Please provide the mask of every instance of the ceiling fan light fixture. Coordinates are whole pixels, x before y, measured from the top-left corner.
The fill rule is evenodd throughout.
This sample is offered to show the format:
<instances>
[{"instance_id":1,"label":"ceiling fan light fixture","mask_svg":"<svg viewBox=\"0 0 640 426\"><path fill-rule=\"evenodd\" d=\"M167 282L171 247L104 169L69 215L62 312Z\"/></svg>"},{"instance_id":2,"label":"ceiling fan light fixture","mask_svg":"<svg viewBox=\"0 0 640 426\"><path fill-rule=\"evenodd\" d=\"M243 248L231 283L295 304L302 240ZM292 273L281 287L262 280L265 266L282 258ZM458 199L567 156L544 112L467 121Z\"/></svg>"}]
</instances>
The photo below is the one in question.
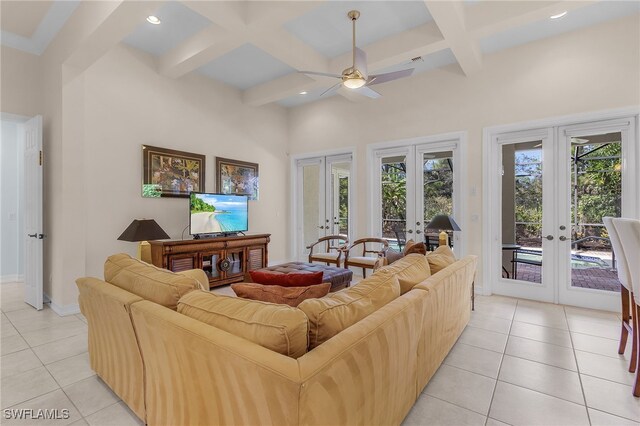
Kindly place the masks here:
<instances>
[{"instance_id":1,"label":"ceiling fan light fixture","mask_svg":"<svg viewBox=\"0 0 640 426\"><path fill-rule=\"evenodd\" d=\"M151 15L146 18L146 19L148 23L155 25L159 25L161 22L161 20L157 17L153 15Z\"/></svg>"},{"instance_id":2,"label":"ceiling fan light fixture","mask_svg":"<svg viewBox=\"0 0 640 426\"><path fill-rule=\"evenodd\" d=\"M360 77L349 77L344 79L343 84L346 87L350 89L356 89L361 87L365 85L366 84L366 80L364 78Z\"/></svg>"},{"instance_id":3,"label":"ceiling fan light fixture","mask_svg":"<svg viewBox=\"0 0 640 426\"><path fill-rule=\"evenodd\" d=\"M569 12L565 11L564 11L557 14L550 16L550 19L558 19L564 17Z\"/></svg>"}]
</instances>

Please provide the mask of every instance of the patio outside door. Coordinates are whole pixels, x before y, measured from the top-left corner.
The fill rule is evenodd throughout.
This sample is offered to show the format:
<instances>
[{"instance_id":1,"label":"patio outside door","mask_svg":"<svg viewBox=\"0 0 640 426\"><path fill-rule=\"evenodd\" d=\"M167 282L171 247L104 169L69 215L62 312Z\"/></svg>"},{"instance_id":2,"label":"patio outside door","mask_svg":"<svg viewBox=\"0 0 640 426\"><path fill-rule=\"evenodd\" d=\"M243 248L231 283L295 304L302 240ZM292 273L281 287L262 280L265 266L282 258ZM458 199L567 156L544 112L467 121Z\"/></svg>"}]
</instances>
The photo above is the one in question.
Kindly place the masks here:
<instances>
[{"instance_id":1,"label":"patio outside door","mask_svg":"<svg viewBox=\"0 0 640 426\"><path fill-rule=\"evenodd\" d=\"M308 254L308 246L324 236L341 234L350 235L351 224L350 215L352 200L352 163L351 154L316 157L297 160L296 182L297 186L296 196L297 250L297 258L301 261L306 261Z\"/></svg>"},{"instance_id":2,"label":"patio outside door","mask_svg":"<svg viewBox=\"0 0 640 426\"><path fill-rule=\"evenodd\" d=\"M620 299L615 260L612 254L610 242L602 221L602 216L625 217L637 217L638 201L637 149L634 144L635 120L631 118L500 134L493 139L493 153L497 155L497 169L492 180L496 187L490 195L496 214L492 220L493 248L491 256L494 293L549 302L600 309L615 310L619 308Z\"/></svg>"}]
</instances>

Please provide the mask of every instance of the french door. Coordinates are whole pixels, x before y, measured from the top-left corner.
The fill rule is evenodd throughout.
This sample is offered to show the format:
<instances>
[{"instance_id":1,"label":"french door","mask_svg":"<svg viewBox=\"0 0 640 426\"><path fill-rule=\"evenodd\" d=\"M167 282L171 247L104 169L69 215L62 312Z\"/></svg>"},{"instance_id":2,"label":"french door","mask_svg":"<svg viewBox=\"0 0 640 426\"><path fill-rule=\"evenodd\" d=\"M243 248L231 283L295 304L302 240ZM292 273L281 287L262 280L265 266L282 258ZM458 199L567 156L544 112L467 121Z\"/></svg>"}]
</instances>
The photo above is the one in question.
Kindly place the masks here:
<instances>
[{"instance_id":1,"label":"french door","mask_svg":"<svg viewBox=\"0 0 640 426\"><path fill-rule=\"evenodd\" d=\"M308 246L324 236L341 234L349 236L353 233L351 219L353 192L353 185L352 154L324 156L296 160L296 188L295 195L297 199L295 203L296 209L296 257L300 260L306 259L308 255Z\"/></svg>"},{"instance_id":2,"label":"french door","mask_svg":"<svg viewBox=\"0 0 640 426\"><path fill-rule=\"evenodd\" d=\"M492 240L490 277L494 293L537 300L592 308L618 310L620 285L617 280L616 261L601 217L638 217L638 151L634 117L498 134L491 141L492 170L489 185L489 202L492 207L490 236Z\"/></svg>"},{"instance_id":3,"label":"french door","mask_svg":"<svg viewBox=\"0 0 640 426\"><path fill-rule=\"evenodd\" d=\"M458 138L424 143L417 143L389 148L373 149L373 167L372 180L375 184L372 200L372 228L374 236L387 239L392 248L401 250L405 242L410 239L429 244L437 244L437 235L439 230L430 229L426 226L436 215L443 214L452 216L457 223L461 223L461 215L459 164L461 164L460 142ZM461 232L454 232L452 245L457 255L461 255Z\"/></svg>"}]
</instances>

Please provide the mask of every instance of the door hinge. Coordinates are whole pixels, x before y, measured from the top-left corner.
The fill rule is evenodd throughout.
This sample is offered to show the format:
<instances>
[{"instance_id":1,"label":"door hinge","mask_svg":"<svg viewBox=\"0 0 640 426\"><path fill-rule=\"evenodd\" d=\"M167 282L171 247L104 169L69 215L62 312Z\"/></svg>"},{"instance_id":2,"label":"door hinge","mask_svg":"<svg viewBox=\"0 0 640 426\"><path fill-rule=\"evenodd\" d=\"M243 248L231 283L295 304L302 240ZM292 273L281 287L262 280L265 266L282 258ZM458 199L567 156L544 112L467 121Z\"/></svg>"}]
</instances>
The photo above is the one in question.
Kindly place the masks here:
<instances>
[{"instance_id":1,"label":"door hinge","mask_svg":"<svg viewBox=\"0 0 640 426\"><path fill-rule=\"evenodd\" d=\"M39 165L42 166L43 164L43 153L41 149L39 152Z\"/></svg>"}]
</instances>

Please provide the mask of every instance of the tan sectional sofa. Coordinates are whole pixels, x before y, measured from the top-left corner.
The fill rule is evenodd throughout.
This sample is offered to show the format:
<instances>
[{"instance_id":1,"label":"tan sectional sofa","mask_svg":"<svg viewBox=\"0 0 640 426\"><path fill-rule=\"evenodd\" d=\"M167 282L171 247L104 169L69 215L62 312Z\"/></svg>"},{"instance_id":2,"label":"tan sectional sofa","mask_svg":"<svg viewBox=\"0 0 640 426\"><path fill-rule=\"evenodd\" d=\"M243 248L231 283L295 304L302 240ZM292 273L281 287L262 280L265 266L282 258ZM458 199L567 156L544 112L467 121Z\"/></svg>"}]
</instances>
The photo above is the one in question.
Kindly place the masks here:
<instances>
[{"instance_id":1,"label":"tan sectional sofa","mask_svg":"<svg viewBox=\"0 0 640 426\"><path fill-rule=\"evenodd\" d=\"M78 279L80 306L89 323L89 349L92 369L149 425L271 424L283 425L400 424L467 324L470 314L471 285L475 275L477 258L469 255L432 276L423 255L410 255L380 270L355 286L322 299L306 301L296 308L207 294L201 290L202 271L191 271L178 275L143 263L124 255L114 255L105 264L105 281L89 278ZM305 323L310 335L303 334Z\"/></svg>"}]
</instances>

